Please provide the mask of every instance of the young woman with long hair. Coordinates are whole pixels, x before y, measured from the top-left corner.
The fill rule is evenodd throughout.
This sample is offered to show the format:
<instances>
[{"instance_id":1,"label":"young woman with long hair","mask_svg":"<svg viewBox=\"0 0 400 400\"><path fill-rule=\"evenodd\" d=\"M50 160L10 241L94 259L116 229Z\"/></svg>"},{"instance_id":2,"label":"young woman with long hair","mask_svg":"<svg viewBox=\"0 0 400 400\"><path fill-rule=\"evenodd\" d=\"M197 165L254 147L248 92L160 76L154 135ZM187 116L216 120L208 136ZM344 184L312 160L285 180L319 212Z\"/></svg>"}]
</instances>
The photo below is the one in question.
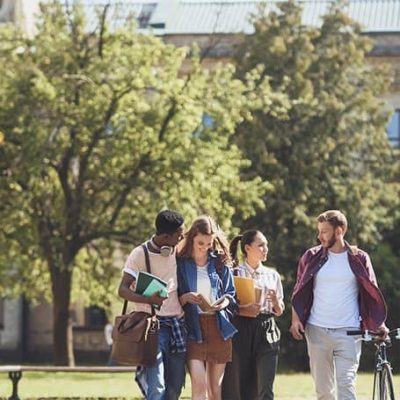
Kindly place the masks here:
<instances>
[{"instance_id":1,"label":"young woman with long hair","mask_svg":"<svg viewBox=\"0 0 400 400\"><path fill-rule=\"evenodd\" d=\"M221 400L221 387L226 363L231 361L232 351L231 337L237 332L229 319L229 310L236 306L232 272L229 267L230 261L228 246L223 234L213 219L208 216L203 216L196 219L184 236L177 258L178 290L179 298L185 312L185 320L188 331L187 350L187 363L191 379L193 400ZM217 305L205 306L205 304L214 304L218 299L223 299Z\"/></svg>"}]
</instances>

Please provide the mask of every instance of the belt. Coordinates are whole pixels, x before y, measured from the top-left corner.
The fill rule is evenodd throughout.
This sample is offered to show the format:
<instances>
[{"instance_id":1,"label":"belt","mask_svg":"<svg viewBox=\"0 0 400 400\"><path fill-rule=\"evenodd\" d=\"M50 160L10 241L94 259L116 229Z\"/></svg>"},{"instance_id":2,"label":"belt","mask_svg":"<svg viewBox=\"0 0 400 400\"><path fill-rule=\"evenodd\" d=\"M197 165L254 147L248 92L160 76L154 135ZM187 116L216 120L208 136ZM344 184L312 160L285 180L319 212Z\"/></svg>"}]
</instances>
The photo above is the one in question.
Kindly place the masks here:
<instances>
[{"instance_id":1,"label":"belt","mask_svg":"<svg viewBox=\"0 0 400 400\"><path fill-rule=\"evenodd\" d=\"M274 317L274 314L270 313L259 313L256 317L256 319L266 320Z\"/></svg>"},{"instance_id":2,"label":"belt","mask_svg":"<svg viewBox=\"0 0 400 400\"><path fill-rule=\"evenodd\" d=\"M253 320L262 320L262 321L270 319L274 317L274 314L270 313L260 313L255 317L239 316L241 315L236 316L236 318L245 319L250 321Z\"/></svg>"}]
</instances>

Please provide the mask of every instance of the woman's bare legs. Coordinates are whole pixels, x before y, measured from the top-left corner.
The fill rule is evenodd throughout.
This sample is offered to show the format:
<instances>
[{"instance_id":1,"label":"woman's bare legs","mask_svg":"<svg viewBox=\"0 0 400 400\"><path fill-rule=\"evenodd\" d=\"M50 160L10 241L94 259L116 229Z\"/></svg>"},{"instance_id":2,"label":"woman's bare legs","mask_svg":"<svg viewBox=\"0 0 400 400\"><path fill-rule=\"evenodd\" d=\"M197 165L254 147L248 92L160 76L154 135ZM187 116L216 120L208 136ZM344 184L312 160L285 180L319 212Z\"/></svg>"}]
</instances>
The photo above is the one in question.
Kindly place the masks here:
<instances>
[{"instance_id":1,"label":"woman's bare legs","mask_svg":"<svg viewBox=\"0 0 400 400\"><path fill-rule=\"evenodd\" d=\"M207 387L206 370L205 363L200 360L188 360L187 363L189 371L191 377L192 393L192 400L204 400L208 397L206 395L207 393Z\"/></svg>"},{"instance_id":2,"label":"woman's bare legs","mask_svg":"<svg viewBox=\"0 0 400 400\"><path fill-rule=\"evenodd\" d=\"M221 400L221 396L222 382L224 374L226 364L218 364L207 362L206 364L207 386L208 400Z\"/></svg>"}]
</instances>

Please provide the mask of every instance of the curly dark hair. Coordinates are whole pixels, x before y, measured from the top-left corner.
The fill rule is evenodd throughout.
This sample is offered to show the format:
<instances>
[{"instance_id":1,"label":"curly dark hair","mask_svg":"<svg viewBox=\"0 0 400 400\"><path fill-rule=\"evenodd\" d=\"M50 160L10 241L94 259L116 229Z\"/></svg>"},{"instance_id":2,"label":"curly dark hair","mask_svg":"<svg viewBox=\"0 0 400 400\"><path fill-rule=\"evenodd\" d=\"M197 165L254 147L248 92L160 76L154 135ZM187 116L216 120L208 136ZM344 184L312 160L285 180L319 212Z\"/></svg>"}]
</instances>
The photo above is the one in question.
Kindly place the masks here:
<instances>
[{"instance_id":1,"label":"curly dark hair","mask_svg":"<svg viewBox=\"0 0 400 400\"><path fill-rule=\"evenodd\" d=\"M156 233L157 235L164 234L172 234L176 232L182 226L184 222L184 218L179 212L172 210L162 210L157 216L155 221Z\"/></svg>"}]
</instances>

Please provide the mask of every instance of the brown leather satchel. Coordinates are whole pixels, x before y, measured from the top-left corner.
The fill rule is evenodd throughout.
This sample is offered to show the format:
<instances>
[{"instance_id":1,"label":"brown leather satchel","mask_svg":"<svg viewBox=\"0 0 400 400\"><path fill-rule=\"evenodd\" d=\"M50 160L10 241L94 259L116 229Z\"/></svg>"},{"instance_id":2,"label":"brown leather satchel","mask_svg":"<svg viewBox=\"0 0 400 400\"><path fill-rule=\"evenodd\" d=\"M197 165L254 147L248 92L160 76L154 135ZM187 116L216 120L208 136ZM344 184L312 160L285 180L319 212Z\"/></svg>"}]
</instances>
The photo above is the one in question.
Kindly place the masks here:
<instances>
[{"instance_id":1,"label":"brown leather satchel","mask_svg":"<svg viewBox=\"0 0 400 400\"><path fill-rule=\"evenodd\" d=\"M112 334L113 341L111 359L123 365L138 366L151 366L155 364L157 355L159 328L159 322L154 312L152 315L145 312L133 312L115 317L115 323Z\"/></svg>"},{"instance_id":2,"label":"brown leather satchel","mask_svg":"<svg viewBox=\"0 0 400 400\"><path fill-rule=\"evenodd\" d=\"M112 333L113 342L112 346L111 359L120 364L132 366L151 366L155 364L157 355L158 345L158 340L160 325L153 307L151 314L144 312L132 312L126 315L127 302L125 299L122 314L116 317ZM150 265L148 251L144 244L143 247L145 254L147 271L150 272Z\"/></svg>"}]
</instances>

